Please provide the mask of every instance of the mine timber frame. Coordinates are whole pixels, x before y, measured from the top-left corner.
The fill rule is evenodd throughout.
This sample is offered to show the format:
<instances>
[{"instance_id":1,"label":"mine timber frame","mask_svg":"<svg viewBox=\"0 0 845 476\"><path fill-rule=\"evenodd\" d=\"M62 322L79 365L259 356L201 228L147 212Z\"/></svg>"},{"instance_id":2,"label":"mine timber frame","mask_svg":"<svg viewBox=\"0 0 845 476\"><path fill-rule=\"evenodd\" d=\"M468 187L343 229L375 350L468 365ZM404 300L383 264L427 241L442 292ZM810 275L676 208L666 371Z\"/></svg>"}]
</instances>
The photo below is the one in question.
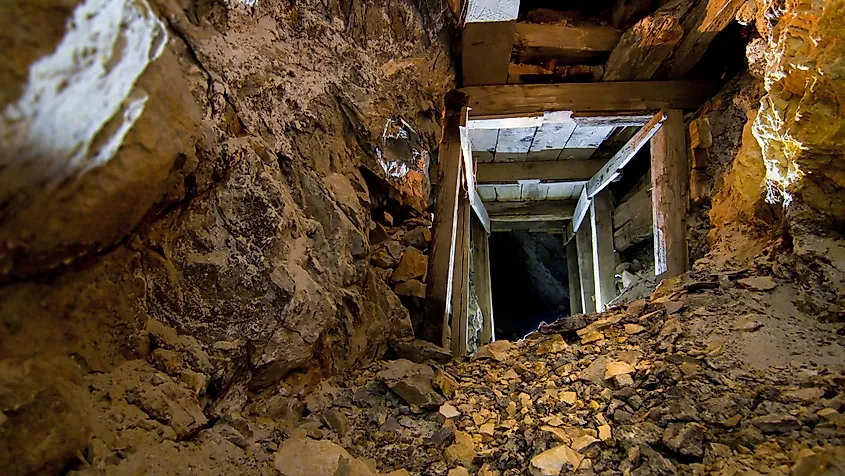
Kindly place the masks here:
<instances>
[{"instance_id":1,"label":"mine timber frame","mask_svg":"<svg viewBox=\"0 0 845 476\"><path fill-rule=\"evenodd\" d=\"M571 289L581 295L570 298L573 312L601 312L615 295L615 270L612 216L614 209L607 186L618 178L624 168L647 143L651 146L652 186L656 274L660 279L679 275L688 269L685 221L688 196L688 139L682 109L696 109L710 96L714 85L710 82L670 81L644 81L638 82L538 85L474 86L455 91L447 103L438 165L431 169L432 181L438 184L435 199L434 229L426 295L425 338L451 350L454 356L467 355L470 271L483 318L479 344L494 341L488 236L493 231L521 229L564 233ZM553 122L564 118L596 125L642 126L608 162L589 160L561 162L474 163L468 136L468 129L515 127ZM527 202L489 202L486 207L476 190L476 182L496 184L531 179L586 183L578 200Z\"/></svg>"}]
</instances>

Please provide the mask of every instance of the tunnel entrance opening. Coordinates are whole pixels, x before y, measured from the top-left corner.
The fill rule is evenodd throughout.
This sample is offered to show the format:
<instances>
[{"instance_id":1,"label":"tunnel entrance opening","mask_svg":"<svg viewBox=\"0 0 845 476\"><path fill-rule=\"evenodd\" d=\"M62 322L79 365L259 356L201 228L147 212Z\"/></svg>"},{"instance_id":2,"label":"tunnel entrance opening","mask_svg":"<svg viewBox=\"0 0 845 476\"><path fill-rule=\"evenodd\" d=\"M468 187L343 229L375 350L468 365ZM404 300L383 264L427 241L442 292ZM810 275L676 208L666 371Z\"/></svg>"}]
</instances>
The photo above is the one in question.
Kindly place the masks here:
<instances>
[{"instance_id":1,"label":"tunnel entrance opening","mask_svg":"<svg viewBox=\"0 0 845 476\"><path fill-rule=\"evenodd\" d=\"M550 322L569 315L569 288L566 255L562 236L558 234L531 232L515 230L504 232L494 232L489 237L492 295L497 339L516 340L537 329L541 322Z\"/></svg>"}]
</instances>

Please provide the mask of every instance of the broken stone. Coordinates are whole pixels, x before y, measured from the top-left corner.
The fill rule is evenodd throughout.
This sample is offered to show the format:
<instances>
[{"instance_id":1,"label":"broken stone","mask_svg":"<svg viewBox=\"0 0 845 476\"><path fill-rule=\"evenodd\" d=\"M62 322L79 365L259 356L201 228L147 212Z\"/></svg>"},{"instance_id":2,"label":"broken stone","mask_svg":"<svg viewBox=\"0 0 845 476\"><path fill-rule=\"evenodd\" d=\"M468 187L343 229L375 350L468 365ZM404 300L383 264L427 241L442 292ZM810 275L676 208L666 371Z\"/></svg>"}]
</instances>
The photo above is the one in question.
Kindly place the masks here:
<instances>
[{"instance_id":1,"label":"broken stone","mask_svg":"<svg viewBox=\"0 0 845 476\"><path fill-rule=\"evenodd\" d=\"M548 339L538 344L537 349L537 355L545 355L551 353L556 353L561 352L567 349L567 345L563 338L560 334L554 334Z\"/></svg>"},{"instance_id":2,"label":"broken stone","mask_svg":"<svg viewBox=\"0 0 845 476\"><path fill-rule=\"evenodd\" d=\"M567 391L559 393L559 399L563 402L573 406L577 400L577 396L576 392Z\"/></svg>"},{"instance_id":3,"label":"broken stone","mask_svg":"<svg viewBox=\"0 0 845 476\"><path fill-rule=\"evenodd\" d=\"M423 283L416 279L410 279L406 281L396 284L393 291L398 295L403 296L414 297L422 299L425 299L426 295L426 284Z\"/></svg>"},{"instance_id":4,"label":"broken stone","mask_svg":"<svg viewBox=\"0 0 845 476\"><path fill-rule=\"evenodd\" d=\"M469 474L468 470L463 467L458 467L450 470L447 476L469 476Z\"/></svg>"},{"instance_id":5,"label":"broken stone","mask_svg":"<svg viewBox=\"0 0 845 476\"><path fill-rule=\"evenodd\" d=\"M635 324L626 324L625 323L624 328L625 333L629 335L633 335L638 334L644 331L645 331L645 327Z\"/></svg>"},{"instance_id":6,"label":"broken stone","mask_svg":"<svg viewBox=\"0 0 845 476\"><path fill-rule=\"evenodd\" d=\"M556 440L562 443L569 444L571 440L567 433L563 430L559 428L552 426L547 425L540 427L540 431L545 431L551 433Z\"/></svg>"},{"instance_id":7,"label":"broken stone","mask_svg":"<svg viewBox=\"0 0 845 476\"><path fill-rule=\"evenodd\" d=\"M439 412L444 418L451 419L459 417L462 413L456 408L449 403L445 403L439 408Z\"/></svg>"},{"instance_id":8,"label":"broken stone","mask_svg":"<svg viewBox=\"0 0 845 476\"><path fill-rule=\"evenodd\" d=\"M399 358L406 359L419 364L424 364L431 361L443 364L450 362L452 359L452 353L439 346L427 341L416 339L412 340L399 340L390 342L389 347Z\"/></svg>"},{"instance_id":9,"label":"broken stone","mask_svg":"<svg viewBox=\"0 0 845 476\"><path fill-rule=\"evenodd\" d=\"M543 452L531 459L531 474L534 476L558 476L567 463L574 470L580 466L583 456L574 451L566 445L561 445Z\"/></svg>"},{"instance_id":10,"label":"broken stone","mask_svg":"<svg viewBox=\"0 0 845 476\"><path fill-rule=\"evenodd\" d=\"M784 396L787 401L809 403L814 403L821 399L825 393L824 389L818 388L803 388L801 389L784 392Z\"/></svg>"},{"instance_id":11,"label":"broken stone","mask_svg":"<svg viewBox=\"0 0 845 476\"><path fill-rule=\"evenodd\" d=\"M495 425L491 421L480 426L479 432L480 434L488 436L492 438L494 435Z\"/></svg>"},{"instance_id":12,"label":"broken stone","mask_svg":"<svg viewBox=\"0 0 845 476\"><path fill-rule=\"evenodd\" d=\"M447 398L452 398L459 387L458 381L442 369L437 371L435 378L435 384Z\"/></svg>"},{"instance_id":13,"label":"broken stone","mask_svg":"<svg viewBox=\"0 0 845 476\"><path fill-rule=\"evenodd\" d=\"M763 327L763 324L754 320L742 319L735 322L732 327L732 330L736 331L747 332L754 332L758 330Z\"/></svg>"},{"instance_id":14,"label":"broken stone","mask_svg":"<svg viewBox=\"0 0 845 476\"><path fill-rule=\"evenodd\" d=\"M461 464L467 466L471 466L476 455L476 449L472 437L468 434L462 431L455 431L455 441L444 451L444 458L448 464Z\"/></svg>"},{"instance_id":15,"label":"broken stone","mask_svg":"<svg viewBox=\"0 0 845 476\"><path fill-rule=\"evenodd\" d=\"M473 360L482 359L493 359L501 362L508 358L508 352L512 345L509 341L503 340L499 340L485 345L479 348L477 352L472 357Z\"/></svg>"},{"instance_id":16,"label":"broken stone","mask_svg":"<svg viewBox=\"0 0 845 476\"><path fill-rule=\"evenodd\" d=\"M689 456L700 457L704 456L703 445L703 441L706 431L704 427L697 423L673 423L668 426L664 432L662 440L667 447L680 454Z\"/></svg>"},{"instance_id":17,"label":"broken stone","mask_svg":"<svg viewBox=\"0 0 845 476\"><path fill-rule=\"evenodd\" d=\"M284 476L299 476L303 475L324 476L334 476L338 474L345 474L351 476L370 476L374 474L367 465L351 456L347 451L340 446L328 440L314 440L307 438L291 438L281 444L274 458L273 467Z\"/></svg>"},{"instance_id":18,"label":"broken stone","mask_svg":"<svg viewBox=\"0 0 845 476\"><path fill-rule=\"evenodd\" d=\"M455 433L454 429L448 426L442 426L431 438L431 443L436 446L442 448L451 445L455 440Z\"/></svg>"},{"instance_id":19,"label":"broken stone","mask_svg":"<svg viewBox=\"0 0 845 476\"><path fill-rule=\"evenodd\" d=\"M588 332L581 336L581 344L588 344L594 342L599 341L605 338L604 332L594 330L589 332Z\"/></svg>"},{"instance_id":20,"label":"broken stone","mask_svg":"<svg viewBox=\"0 0 845 476\"><path fill-rule=\"evenodd\" d=\"M621 375L626 375L634 372L635 371L634 367L630 364L626 362L622 361L615 361L607 363L604 378L606 380Z\"/></svg>"},{"instance_id":21,"label":"broken stone","mask_svg":"<svg viewBox=\"0 0 845 476\"><path fill-rule=\"evenodd\" d=\"M378 376L383 379L390 389L396 393L409 404L425 410L435 409L444 403L444 399L433 389L432 382L435 372L427 365L417 364L405 359L394 360L385 363L385 369L379 372Z\"/></svg>"},{"instance_id":22,"label":"broken stone","mask_svg":"<svg viewBox=\"0 0 845 476\"><path fill-rule=\"evenodd\" d=\"M771 277L765 276L754 276L756 277L751 277L739 279L738 282L743 287L752 291L759 291L759 292L772 290L778 285Z\"/></svg>"},{"instance_id":23,"label":"broken stone","mask_svg":"<svg viewBox=\"0 0 845 476\"><path fill-rule=\"evenodd\" d=\"M349 432L350 426L349 420L347 418L342 412L336 409L332 409L324 413L322 420L325 424L334 431L338 436L343 437Z\"/></svg>"},{"instance_id":24,"label":"broken stone","mask_svg":"<svg viewBox=\"0 0 845 476\"><path fill-rule=\"evenodd\" d=\"M585 434L573 439L571 444L571 448L575 451L579 452L600 440L590 435Z\"/></svg>"},{"instance_id":25,"label":"broken stone","mask_svg":"<svg viewBox=\"0 0 845 476\"><path fill-rule=\"evenodd\" d=\"M395 270L391 276L391 281L399 283L407 281L410 279L425 277L428 267L428 257L421 251L413 247L408 247L405 251Z\"/></svg>"},{"instance_id":26,"label":"broken stone","mask_svg":"<svg viewBox=\"0 0 845 476\"><path fill-rule=\"evenodd\" d=\"M768 434L785 433L800 429L801 423L794 417L788 414L778 413L773 413L753 418L751 422L754 426L764 433Z\"/></svg>"},{"instance_id":27,"label":"broken stone","mask_svg":"<svg viewBox=\"0 0 845 476\"><path fill-rule=\"evenodd\" d=\"M431 229L424 227L419 227L413 229L406 233L403 239L404 244L414 247L421 250L425 250L428 246L432 239Z\"/></svg>"},{"instance_id":28,"label":"broken stone","mask_svg":"<svg viewBox=\"0 0 845 476\"><path fill-rule=\"evenodd\" d=\"M609 440L612 436L611 433L611 429L610 425L604 425L598 426L598 432L599 438L601 441L605 441Z\"/></svg>"},{"instance_id":29,"label":"broken stone","mask_svg":"<svg viewBox=\"0 0 845 476\"><path fill-rule=\"evenodd\" d=\"M663 304L666 310L667 314L671 315L676 313L683 309L685 305L683 302L677 301L669 301Z\"/></svg>"}]
</instances>

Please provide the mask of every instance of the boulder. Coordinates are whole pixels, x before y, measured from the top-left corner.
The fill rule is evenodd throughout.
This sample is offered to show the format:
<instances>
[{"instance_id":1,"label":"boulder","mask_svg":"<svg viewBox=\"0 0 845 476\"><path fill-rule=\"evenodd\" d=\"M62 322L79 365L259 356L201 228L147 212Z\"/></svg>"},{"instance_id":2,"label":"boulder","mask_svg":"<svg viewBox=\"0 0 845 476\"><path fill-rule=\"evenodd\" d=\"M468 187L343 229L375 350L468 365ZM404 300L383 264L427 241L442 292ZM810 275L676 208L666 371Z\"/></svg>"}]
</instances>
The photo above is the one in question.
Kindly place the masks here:
<instances>
[{"instance_id":1,"label":"boulder","mask_svg":"<svg viewBox=\"0 0 845 476\"><path fill-rule=\"evenodd\" d=\"M414 339L410 340L393 341L389 345L390 349L399 357L419 364L423 364L429 361L432 361L443 364L447 363L452 360L452 356L450 352L443 348L434 344L423 340Z\"/></svg>"},{"instance_id":2,"label":"boulder","mask_svg":"<svg viewBox=\"0 0 845 476\"><path fill-rule=\"evenodd\" d=\"M340 446L328 440L314 440L307 438L291 438L281 444L274 458L273 466L283 476L299 476L303 475L316 476L333 476L340 474L351 476L373 476L374 474L367 465L351 456L347 451Z\"/></svg>"},{"instance_id":3,"label":"boulder","mask_svg":"<svg viewBox=\"0 0 845 476\"><path fill-rule=\"evenodd\" d=\"M393 361L387 362L384 369L378 375L385 382L387 386L409 404L424 410L432 410L436 409L445 402L444 398L434 390L432 383L435 373L433 369L427 365L418 364L405 359L400 359Z\"/></svg>"},{"instance_id":4,"label":"boulder","mask_svg":"<svg viewBox=\"0 0 845 476\"><path fill-rule=\"evenodd\" d=\"M398 283L394 288L394 292L398 295L402 296L415 297L421 299L425 299L426 295L426 284L423 283L416 279L410 279L406 281Z\"/></svg>"},{"instance_id":5,"label":"boulder","mask_svg":"<svg viewBox=\"0 0 845 476\"><path fill-rule=\"evenodd\" d=\"M426 274L428 267L428 257L421 251L413 247L408 247L405 251L395 270L391 276L391 281L399 283L407 281L416 278L423 278Z\"/></svg>"}]
</instances>

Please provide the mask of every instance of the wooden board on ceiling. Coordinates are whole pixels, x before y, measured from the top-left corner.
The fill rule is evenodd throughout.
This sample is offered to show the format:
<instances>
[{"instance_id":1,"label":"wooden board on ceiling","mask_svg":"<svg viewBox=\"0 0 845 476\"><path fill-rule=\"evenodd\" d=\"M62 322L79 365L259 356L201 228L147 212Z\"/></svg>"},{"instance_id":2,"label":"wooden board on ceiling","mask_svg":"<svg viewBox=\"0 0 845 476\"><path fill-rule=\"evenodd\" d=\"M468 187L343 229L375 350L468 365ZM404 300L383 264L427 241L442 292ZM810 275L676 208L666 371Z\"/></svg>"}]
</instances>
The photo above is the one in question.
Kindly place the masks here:
<instances>
[{"instance_id":1,"label":"wooden board on ceiling","mask_svg":"<svg viewBox=\"0 0 845 476\"><path fill-rule=\"evenodd\" d=\"M496 152L494 159L496 162L511 161L520 161L526 159L535 135L537 127L529 127L525 128L499 129L498 138Z\"/></svg>"},{"instance_id":2,"label":"wooden board on ceiling","mask_svg":"<svg viewBox=\"0 0 845 476\"><path fill-rule=\"evenodd\" d=\"M561 149L563 149L576 127L575 123L571 121L570 122L552 123L545 123L536 130L527 158L529 160L554 160L558 158Z\"/></svg>"},{"instance_id":3,"label":"wooden board on ceiling","mask_svg":"<svg viewBox=\"0 0 845 476\"><path fill-rule=\"evenodd\" d=\"M532 222L492 222L492 231L497 232L516 231L516 230L532 232L540 232L558 234L563 234L566 227L566 221L536 221Z\"/></svg>"},{"instance_id":4,"label":"wooden board on ceiling","mask_svg":"<svg viewBox=\"0 0 845 476\"><path fill-rule=\"evenodd\" d=\"M487 118L541 113L551 111L568 111L585 112L654 111L667 108L684 109L696 109L709 99L721 82L715 81L633 81L627 82L575 83L525 85L525 84L465 87L461 90L469 96L470 119Z\"/></svg>"},{"instance_id":5,"label":"wooden board on ceiling","mask_svg":"<svg viewBox=\"0 0 845 476\"><path fill-rule=\"evenodd\" d=\"M596 150L614 129L612 126L600 126L596 127L584 126L578 126L574 131L561 152L558 158L561 160L585 160L590 158Z\"/></svg>"},{"instance_id":6,"label":"wooden board on ceiling","mask_svg":"<svg viewBox=\"0 0 845 476\"><path fill-rule=\"evenodd\" d=\"M525 184L493 184L479 185L477 187L479 194L485 203L491 202L526 201L538 199L533 197L539 197L544 200L577 200L586 182L559 183L541 183L526 187Z\"/></svg>"},{"instance_id":7,"label":"wooden board on ceiling","mask_svg":"<svg viewBox=\"0 0 845 476\"><path fill-rule=\"evenodd\" d=\"M596 160L574 160L570 161L509 162L498 162L478 164L476 170L476 181L480 184L498 183L507 184L514 184L521 180L540 180L548 182L571 182L585 181L591 179L595 174L604 165L604 161Z\"/></svg>"},{"instance_id":8,"label":"wooden board on ceiling","mask_svg":"<svg viewBox=\"0 0 845 476\"><path fill-rule=\"evenodd\" d=\"M531 200L527 201L501 202L491 202L486 204L491 221L514 221L518 222L529 221L540 221L567 220L571 218L576 206L575 201L569 200Z\"/></svg>"},{"instance_id":9,"label":"wooden board on ceiling","mask_svg":"<svg viewBox=\"0 0 845 476\"><path fill-rule=\"evenodd\" d=\"M621 37L621 32L613 27L588 25L582 26L572 26L549 23L540 24L520 22L516 26L516 32L514 44L514 52L520 63L536 63L556 60L556 65L568 65L601 64L607 59Z\"/></svg>"},{"instance_id":10,"label":"wooden board on ceiling","mask_svg":"<svg viewBox=\"0 0 845 476\"><path fill-rule=\"evenodd\" d=\"M492 129L469 129L469 136L471 144L473 158L480 162L492 162L495 155L498 138L498 130Z\"/></svg>"}]
</instances>

